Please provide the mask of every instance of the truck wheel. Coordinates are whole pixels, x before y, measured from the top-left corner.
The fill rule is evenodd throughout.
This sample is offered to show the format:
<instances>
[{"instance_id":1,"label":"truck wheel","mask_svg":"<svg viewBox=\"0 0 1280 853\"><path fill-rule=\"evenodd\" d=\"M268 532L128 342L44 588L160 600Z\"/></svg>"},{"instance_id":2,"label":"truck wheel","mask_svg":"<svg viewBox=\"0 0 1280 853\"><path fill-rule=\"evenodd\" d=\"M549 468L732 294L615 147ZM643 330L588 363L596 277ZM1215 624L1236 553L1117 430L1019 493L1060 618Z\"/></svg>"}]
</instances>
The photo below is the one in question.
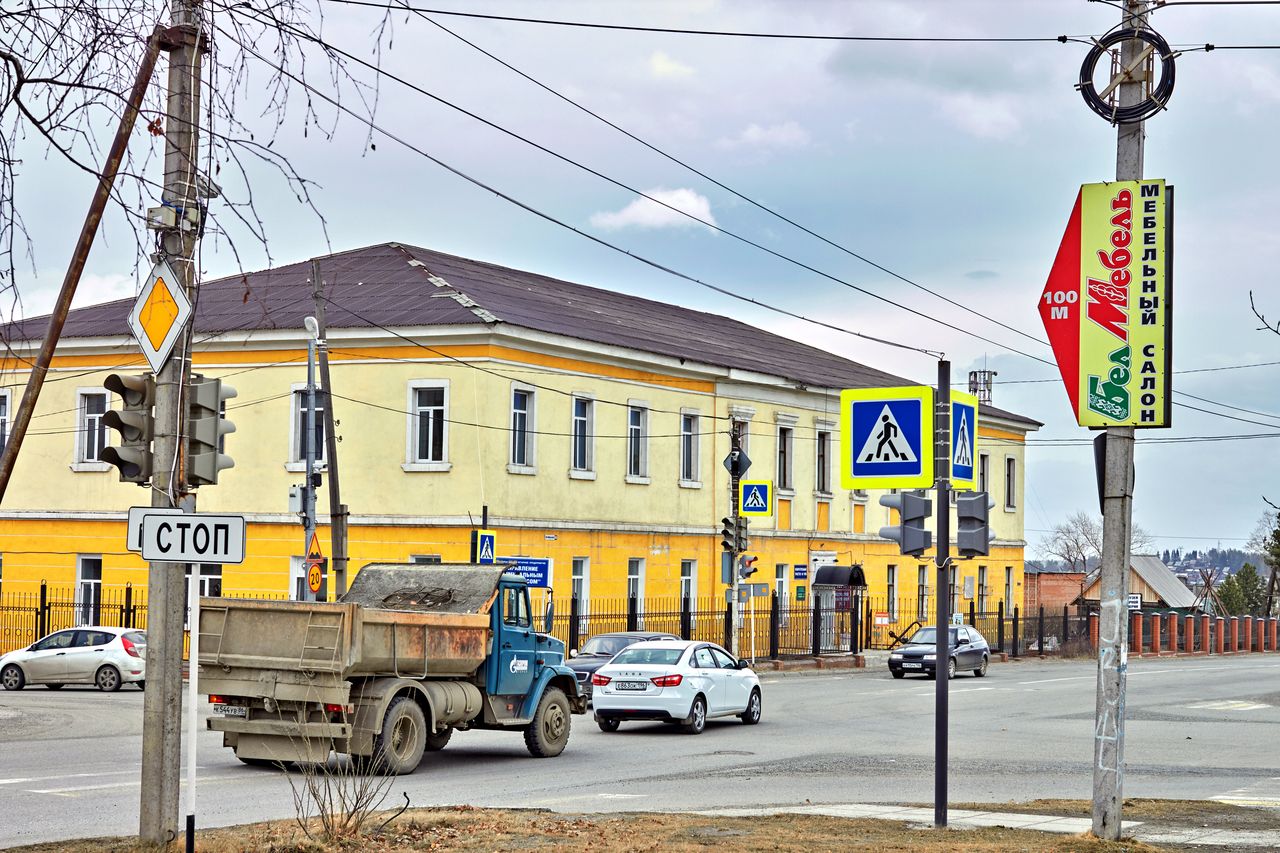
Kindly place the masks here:
<instances>
[{"instance_id":1,"label":"truck wheel","mask_svg":"<svg viewBox=\"0 0 1280 853\"><path fill-rule=\"evenodd\" d=\"M547 687L539 703L533 719L523 733L528 752L535 757L553 757L559 755L566 746L570 733L570 710L568 701L563 691L555 687Z\"/></svg>"},{"instance_id":2,"label":"truck wheel","mask_svg":"<svg viewBox=\"0 0 1280 853\"><path fill-rule=\"evenodd\" d=\"M255 758L247 757L236 754L237 759L246 765L254 767L262 767L283 770L293 769L295 763L262 758Z\"/></svg>"},{"instance_id":3,"label":"truck wheel","mask_svg":"<svg viewBox=\"0 0 1280 853\"><path fill-rule=\"evenodd\" d=\"M422 710L411 697L401 696L392 700L384 717L382 729L375 739L372 766L373 771L387 775L399 775L412 773L420 763L426 746L426 722Z\"/></svg>"},{"instance_id":4,"label":"truck wheel","mask_svg":"<svg viewBox=\"0 0 1280 853\"><path fill-rule=\"evenodd\" d=\"M450 740L453 731L453 727L448 727L439 732L426 735L425 746L426 751L438 751L444 748Z\"/></svg>"}]
</instances>

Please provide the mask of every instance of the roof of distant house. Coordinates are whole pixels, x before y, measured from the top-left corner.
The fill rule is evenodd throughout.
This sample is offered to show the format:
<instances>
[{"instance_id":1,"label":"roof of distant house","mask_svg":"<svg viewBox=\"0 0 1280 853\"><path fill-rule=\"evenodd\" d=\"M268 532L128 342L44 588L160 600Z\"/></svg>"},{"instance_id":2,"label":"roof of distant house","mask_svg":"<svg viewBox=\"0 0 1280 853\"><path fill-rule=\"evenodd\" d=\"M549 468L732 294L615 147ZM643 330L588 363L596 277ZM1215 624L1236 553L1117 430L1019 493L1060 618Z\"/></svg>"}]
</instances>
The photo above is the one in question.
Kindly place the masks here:
<instances>
[{"instance_id":1,"label":"roof of distant house","mask_svg":"<svg viewBox=\"0 0 1280 853\"><path fill-rule=\"evenodd\" d=\"M1165 606L1172 608L1189 608L1195 606L1197 596L1155 555L1131 555L1131 567L1157 594ZM1095 568L1084 581L1087 589L1097 579L1099 570Z\"/></svg>"},{"instance_id":2,"label":"roof of distant house","mask_svg":"<svg viewBox=\"0 0 1280 853\"><path fill-rule=\"evenodd\" d=\"M384 328L401 330L414 327L506 324L552 334L717 366L752 371L822 388L887 387L917 383L726 317L398 243L386 243L324 256L319 261L327 302L327 328ZM198 335L271 329L302 329L304 317L313 312L310 260L202 282L194 326ZM134 301L130 298L72 310L63 329L63 338L129 335L126 320ZM45 333L47 318L39 317L13 323L2 331L9 341L37 338ZM984 404L984 413L1034 429L1043 424L1027 417Z\"/></svg>"}]
</instances>

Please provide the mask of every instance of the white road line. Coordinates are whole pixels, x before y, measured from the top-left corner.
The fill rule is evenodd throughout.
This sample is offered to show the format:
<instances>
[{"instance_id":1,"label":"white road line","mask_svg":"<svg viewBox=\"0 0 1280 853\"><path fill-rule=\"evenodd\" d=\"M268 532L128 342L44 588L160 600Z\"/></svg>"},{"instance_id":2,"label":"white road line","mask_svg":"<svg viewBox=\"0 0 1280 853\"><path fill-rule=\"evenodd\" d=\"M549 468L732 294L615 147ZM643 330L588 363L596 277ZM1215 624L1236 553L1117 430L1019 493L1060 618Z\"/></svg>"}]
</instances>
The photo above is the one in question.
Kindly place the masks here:
<instances>
[{"instance_id":1,"label":"white road line","mask_svg":"<svg viewBox=\"0 0 1280 853\"><path fill-rule=\"evenodd\" d=\"M1067 681L1084 680L1095 680L1097 675L1084 676L1064 677L1018 682L1021 685L1028 685Z\"/></svg>"},{"instance_id":2,"label":"white road line","mask_svg":"<svg viewBox=\"0 0 1280 853\"><path fill-rule=\"evenodd\" d=\"M0 779L0 784L14 784L49 781L59 779L96 778L117 775L137 775L140 771L136 769L121 771L107 771L92 773L57 774L44 776L15 778L11 779Z\"/></svg>"}]
</instances>

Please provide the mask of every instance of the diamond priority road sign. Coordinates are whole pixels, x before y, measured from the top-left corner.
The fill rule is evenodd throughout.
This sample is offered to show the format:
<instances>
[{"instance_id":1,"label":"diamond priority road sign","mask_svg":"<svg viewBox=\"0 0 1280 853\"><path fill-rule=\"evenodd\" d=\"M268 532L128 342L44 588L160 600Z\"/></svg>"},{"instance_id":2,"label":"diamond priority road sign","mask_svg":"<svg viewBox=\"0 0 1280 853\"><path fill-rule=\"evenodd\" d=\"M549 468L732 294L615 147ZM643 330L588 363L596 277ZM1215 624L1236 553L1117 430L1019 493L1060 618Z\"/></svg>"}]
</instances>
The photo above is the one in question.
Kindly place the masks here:
<instances>
[{"instance_id":1,"label":"diamond priority road sign","mask_svg":"<svg viewBox=\"0 0 1280 853\"><path fill-rule=\"evenodd\" d=\"M1172 244L1173 188L1160 179L1089 184L1081 187L1038 307L1079 425L1088 427L1127 426L1150 428L1171 427L1172 297Z\"/></svg>"},{"instance_id":2,"label":"diamond priority road sign","mask_svg":"<svg viewBox=\"0 0 1280 853\"><path fill-rule=\"evenodd\" d=\"M167 262L162 260L153 267L128 318L128 324L154 373L158 374L168 359L178 339L190 318L193 309L178 279Z\"/></svg>"},{"instance_id":3,"label":"diamond priority road sign","mask_svg":"<svg viewBox=\"0 0 1280 853\"><path fill-rule=\"evenodd\" d=\"M934 465L932 441L934 389L927 385L890 388L849 389L841 391L841 486L848 489L883 488L931 488L934 484Z\"/></svg>"}]
</instances>

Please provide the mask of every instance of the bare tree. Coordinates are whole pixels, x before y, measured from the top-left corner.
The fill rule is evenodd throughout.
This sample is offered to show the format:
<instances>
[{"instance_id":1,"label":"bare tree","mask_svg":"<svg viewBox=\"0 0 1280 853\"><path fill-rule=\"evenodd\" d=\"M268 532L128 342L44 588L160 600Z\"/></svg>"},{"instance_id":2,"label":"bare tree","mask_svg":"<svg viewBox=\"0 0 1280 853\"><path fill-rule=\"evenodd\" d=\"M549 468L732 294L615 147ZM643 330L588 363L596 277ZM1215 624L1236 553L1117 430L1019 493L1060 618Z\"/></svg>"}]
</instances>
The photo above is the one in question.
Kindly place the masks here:
<instances>
[{"instance_id":1,"label":"bare tree","mask_svg":"<svg viewBox=\"0 0 1280 853\"><path fill-rule=\"evenodd\" d=\"M1040 545L1040 552L1066 563L1077 571L1087 571L1101 558L1103 538L1103 526L1101 518L1082 511L1077 511L1053 528ZM1131 553L1141 553L1151 548L1155 538L1136 523L1131 526Z\"/></svg>"}]
</instances>

